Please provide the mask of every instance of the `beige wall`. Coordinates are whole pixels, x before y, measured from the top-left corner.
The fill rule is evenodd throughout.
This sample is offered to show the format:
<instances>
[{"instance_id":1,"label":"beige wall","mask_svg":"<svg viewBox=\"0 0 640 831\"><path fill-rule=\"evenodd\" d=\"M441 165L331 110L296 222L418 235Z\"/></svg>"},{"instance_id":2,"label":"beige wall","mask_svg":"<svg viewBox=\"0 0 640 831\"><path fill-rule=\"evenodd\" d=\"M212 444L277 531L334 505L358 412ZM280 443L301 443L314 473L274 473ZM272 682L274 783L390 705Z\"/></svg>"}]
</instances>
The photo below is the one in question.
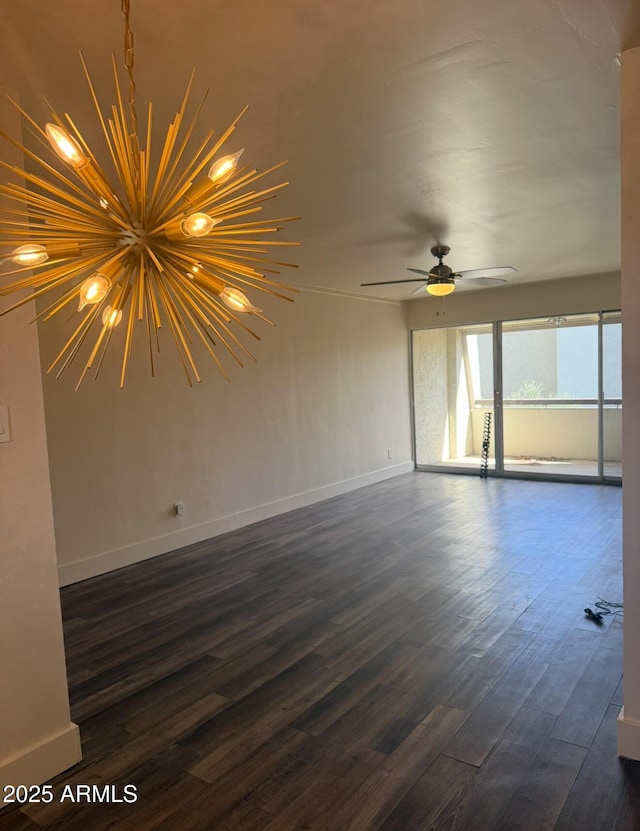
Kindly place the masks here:
<instances>
[{"instance_id":1,"label":"beige wall","mask_svg":"<svg viewBox=\"0 0 640 831\"><path fill-rule=\"evenodd\" d=\"M445 299L428 298L413 301L409 304L408 319L410 329L450 326L489 322L496 320L522 319L583 312L620 309L621 300L620 273L603 275L588 275L583 277L537 283L517 285L517 275L513 279L514 284L504 288L487 288L458 292Z\"/></svg>"},{"instance_id":2,"label":"beige wall","mask_svg":"<svg viewBox=\"0 0 640 831\"><path fill-rule=\"evenodd\" d=\"M415 333L413 341L413 361L416 463L421 465L436 464L449 455L449 421L447 409L442 403L448 401L448 363L447 332L443 330L423 330Z\"/></svg>"},{"instance_id":3,"label":"beige wall","mask_svg":"<svg viewBox=\"0 0 640 831\"><path fill-rule=\"evenodd\" d=\"M143 347L124 390L118 390L117 366L107 366L97 384L90 377L77 394L73 392L77 370L57 381L48 375L44 384L58 558L63 584L185 545L251 522L412 468L407 327L403 305L365 301L344 296L305 292L292 304L275 301L265 310L277 323L276 328L261 326L262 341L251 346L259 362L242 368L226 363L232 379L229 385L205 355L199 363L205 381L190 390L169 342L160 355L157 378L150 378ZM41 326L43 365L60 349L66 322L53 320ZM185 501L184 517L171 515L174 501Z\"/></svg>"},{"instance_id":4,"label":"beige wall","mask_svg":"<svg viewBox=\"0 0 640 831\"><path fill-rule=\"evenodd\" d=\"M640 558L639 554L640 528L640 384L640 248L638 229L640 222L640 47L623 52L621 57L622 69L621 112L622 221L623 353L623 441L624 463L623 513L624 667L624 705L618 725L618 750L621 755L640 761Z\"/></svg>"},{"instance_id":5,"label":"beige wall","mask_svg":"<svg viewBox=\"0 0 640 831\"><path fill-rule=\"evenodd\" d=\"M0 635L2 669L0 688L0 785L41 783L80 760L80 747L77 727L70 722L66 673L56 569L56 560L37 335L36 327L28 325L34 310L28 307L0 319L0 404L9 406L11 441L0 443ZM0 120L17 134L19 122L0 89ZM20 159L5 142L0 147L4 158L19 165ZM10 305L5 298L0 307Z\"/></svg>"},{"instance_id":6,"label":"beige wall","mask_svg":"<svg viewBox=\"0 0 640 831\"><path fill-rule=\"evenodd\" d=\"M598 442L598 408L533 408L509 408L504 410L504 456L537 456L545 458L584 460L597 460ZM620 462L622 458L621 429L622 410L604 410L604 457L607 462ZM491 408L477 408L472 411L474 453L479 455L481 451L484 412L492 412ZM493 440L490 447L493 453Z\"/></svg>"}]
</instances>

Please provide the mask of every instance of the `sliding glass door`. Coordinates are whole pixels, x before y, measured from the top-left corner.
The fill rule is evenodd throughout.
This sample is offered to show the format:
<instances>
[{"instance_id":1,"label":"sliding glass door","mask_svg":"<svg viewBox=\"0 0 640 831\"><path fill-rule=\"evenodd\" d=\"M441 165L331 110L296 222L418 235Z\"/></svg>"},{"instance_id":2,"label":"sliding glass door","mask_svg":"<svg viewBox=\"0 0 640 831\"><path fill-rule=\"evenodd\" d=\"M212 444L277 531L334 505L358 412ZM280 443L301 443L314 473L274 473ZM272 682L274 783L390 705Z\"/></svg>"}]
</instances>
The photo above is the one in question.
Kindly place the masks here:
<instances>
[{"instance_id":1,"label":"sliding glass door","mask_svg":"<svg viewBox=\"0 0 640 831\"><path fill-rule=\"evenodd\" d=\"M489 324L472 327L455 327L431 330L421 330L413 332L413 381L415 424L415 458L419 466L469 470L493 469L495 465L493 434L493 325Z\"/></svg>"},{"instance_id":2,"label":"sliding glass door","mask_svg":"<svg viewBox=\"0 0 640 831\"><path fill-rule=\"evenodd\" d=\"M598 476L598 315L574 315L506 322L502 324L503 447L505 472L523 472L546 475Z\"/></svg>"},{"instance_id":3,"label":"sliding glass door","mask_svg":"<svg viewBox=\"0 0 640 831\"><path fill-rule=\"evenodd\" d=\"M417 468L486 473L493 475L566 478L619 481L621 477L621 319L619 311L500 322L491 324L413 331L413 371L415 455Z\"/></svg>"},{"instance_id":4,"label":"sliding glass door","mask_svg":"<svg viewBox=\"0 0 640 831\"><path fill-rule=\"evenodd\" d=\"M622 347L621 339L622 333L621 312L608 312L603 315L602 338L602 416L603 474L605 478L620 478L622 474Z\"/></svg>"}]
</instances>

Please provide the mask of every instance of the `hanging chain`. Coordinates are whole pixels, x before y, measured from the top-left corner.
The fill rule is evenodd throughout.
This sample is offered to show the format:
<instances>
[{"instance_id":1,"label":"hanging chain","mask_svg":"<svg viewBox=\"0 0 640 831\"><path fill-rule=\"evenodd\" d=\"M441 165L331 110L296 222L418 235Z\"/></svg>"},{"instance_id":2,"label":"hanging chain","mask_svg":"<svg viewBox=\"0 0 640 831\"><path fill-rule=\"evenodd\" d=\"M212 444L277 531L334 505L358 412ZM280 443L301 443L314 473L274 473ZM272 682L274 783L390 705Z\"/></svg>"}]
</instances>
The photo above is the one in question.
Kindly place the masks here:
<instances>
[{"instance_id":1,"label":"hanging chain","mask_svg":"<svg viewBox=\"0 0 640 831\"><path fill-rule=\"evenodd\" d=\"M138 136L138 124L135 97L136 88L133 74L134 64L134 44L133 33L130 27L130 0L122 0L121 8L125 21L124 52L125 66L127 70L129 85L129 93L128 97L131 126L129 137L130 149L133 165L136 192L139 192L140 182L140 148Z\"/></svg>"}]
</instances>

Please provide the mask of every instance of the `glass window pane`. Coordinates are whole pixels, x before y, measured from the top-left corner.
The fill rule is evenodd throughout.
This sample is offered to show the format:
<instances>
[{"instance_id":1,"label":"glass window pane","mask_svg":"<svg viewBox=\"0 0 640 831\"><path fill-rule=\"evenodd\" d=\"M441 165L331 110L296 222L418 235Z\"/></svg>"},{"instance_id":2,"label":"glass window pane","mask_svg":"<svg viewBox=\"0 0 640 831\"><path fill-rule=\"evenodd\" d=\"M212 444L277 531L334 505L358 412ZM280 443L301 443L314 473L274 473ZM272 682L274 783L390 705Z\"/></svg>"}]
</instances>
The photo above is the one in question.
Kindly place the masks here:
<instances>
[{"instance_id":1,"label":"glass window pane","mask_svg":"<svg viewBox=\"0 0 640 831\"><path fill-rule=\"evenodd\" d=\"M493 432L493 329L491 325L413 331L413 372L416 454L416 463L420 466L432 466L474 468L480 471L483 461L483 447L488 413L489 435ZM487 451L487 467L494 467L492 439Z\"/></svg>"},{"instance_id":2,"label":"glass window pane","mask_svg":"<svg viewBox=\"0 0 640 831\"><path fill-rule=\"evenodd\" d=\"M504 470L546 475L598 475L598 315L576 315L508 322L503 327L503 408Z\"/></svg>"},{"instance_id":3,"label":"glass window pane","mask_svg":"<svg viewBox=\"0 0 640 831\"><path fill-rule=\"evenodd\" d=\"M604 473L606 477L620 478L622 474L622 347L621 341L622 329L620 312L608 312L603 315L603 440Z\"/></svg>"}]
</instances>

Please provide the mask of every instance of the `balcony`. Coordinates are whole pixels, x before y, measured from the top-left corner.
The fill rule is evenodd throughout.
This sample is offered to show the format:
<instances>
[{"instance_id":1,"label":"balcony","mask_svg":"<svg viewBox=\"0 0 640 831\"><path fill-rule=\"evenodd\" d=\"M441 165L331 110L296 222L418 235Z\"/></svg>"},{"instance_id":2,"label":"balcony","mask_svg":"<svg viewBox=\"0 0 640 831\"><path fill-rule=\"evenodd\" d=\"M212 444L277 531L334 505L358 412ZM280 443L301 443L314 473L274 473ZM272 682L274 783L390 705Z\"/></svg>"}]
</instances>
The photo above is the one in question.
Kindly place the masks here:
<instances>
[{"instance_id":1,"label":"balcony","mask_svg":"<svg viewBox=\"0 0 640 831\"><path fill-rule=\"evenodd\" d=\"M547 475L598 476L598 401L594 399L539 398L535 399L507 399L503 401L504 465L506 471ZM614 478L622 476L622 399L604 399L603 428L604 476ZM493 414L493 401L479 398L468 412L466 452L457 458L442 459L441 464L454 467L480 467L485 412ZM490 447L490 459L494 458L493 429Z\"/></svg>"}]
</instances>

